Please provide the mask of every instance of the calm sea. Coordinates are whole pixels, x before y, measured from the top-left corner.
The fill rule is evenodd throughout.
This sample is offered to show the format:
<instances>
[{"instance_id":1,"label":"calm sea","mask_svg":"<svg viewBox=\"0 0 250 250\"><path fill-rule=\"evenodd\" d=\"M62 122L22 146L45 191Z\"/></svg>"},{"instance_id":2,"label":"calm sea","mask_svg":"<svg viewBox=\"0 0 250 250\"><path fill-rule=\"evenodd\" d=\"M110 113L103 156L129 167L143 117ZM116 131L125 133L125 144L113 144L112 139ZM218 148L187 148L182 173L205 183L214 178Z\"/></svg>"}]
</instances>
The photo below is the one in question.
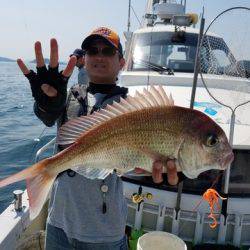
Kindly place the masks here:
<instances>
[{"instance_id":1,"label":"calm sea","mask_svg":"<svg viewBox=\"0 0 250 250\"><path fill-rule=\"evenodd\" d=\"M33 114L33 100L30 89L28 80L23 76L16 63L6 63L0 62L0 179L20 171L34 163L35 155L36 151L55 136L56 127L48 128ZM13 191L17 189L25 190L25 181L10 185L6 187L0 188L0 214L13 200ZM69 82L69 86L75 82L77 78L77 70L75 70ZM54 151L52 149L41 156L43 157L47 157ZM35 64L29 64L29 68L35 68Z\"/></svg>"}]
</instances>

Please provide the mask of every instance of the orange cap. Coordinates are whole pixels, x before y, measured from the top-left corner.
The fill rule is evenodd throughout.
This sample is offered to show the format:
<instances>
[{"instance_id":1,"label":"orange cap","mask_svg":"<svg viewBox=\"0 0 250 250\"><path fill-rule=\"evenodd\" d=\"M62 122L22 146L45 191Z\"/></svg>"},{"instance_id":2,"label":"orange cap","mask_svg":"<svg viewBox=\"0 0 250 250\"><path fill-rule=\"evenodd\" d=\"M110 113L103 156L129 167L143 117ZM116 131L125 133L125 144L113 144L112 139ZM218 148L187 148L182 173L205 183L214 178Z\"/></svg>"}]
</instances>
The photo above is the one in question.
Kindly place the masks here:
<instances>
[{"instance_id":1,"label":"orange cap","mask_svg":"<svg viewBox=\"0 0 250 250\"><path fill-rule=\"evenodd\" d=\"M117 49L121 56L122 54L123 56L122 46L120 42L120 39L117 33L110 29L106 27L99 27L91 32L91 34L84 39L81 46L84 51L91 43L94 39L99 38L103 39L109 43L111 45Z\"/></svg>"}]
</instances>

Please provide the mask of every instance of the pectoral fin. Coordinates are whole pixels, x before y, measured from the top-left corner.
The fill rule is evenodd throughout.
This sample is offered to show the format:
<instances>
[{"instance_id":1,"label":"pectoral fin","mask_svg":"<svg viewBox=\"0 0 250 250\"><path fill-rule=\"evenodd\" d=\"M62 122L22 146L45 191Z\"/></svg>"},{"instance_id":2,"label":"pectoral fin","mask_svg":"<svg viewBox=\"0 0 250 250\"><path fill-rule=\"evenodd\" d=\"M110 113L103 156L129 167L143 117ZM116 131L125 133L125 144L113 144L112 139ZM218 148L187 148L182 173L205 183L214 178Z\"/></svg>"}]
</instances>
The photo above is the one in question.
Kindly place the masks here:
<instances>
[{"instance_id":1,"label":"pectoral fin","mask_svg":"<svg viewBox=\"0 0 250 250\"><path fill-rule=\"evenodd\" d=\"M192 172L184 170L182 171L184 175L190 179L194 179L198 177L199 173L195 172Z\"/></svg>"},{"instance_id":2,"label":"pectoral fin","mask_svg":"<svg viewBox=\"0 0 250 250\"><path fill-rule=\"evenodd\" d=\"M126 173L127 176L136 177L143 177L152 176L152 173L141 168L137 168L133 169L127 172Z\"/></svg>"},{"instance_id":3,"label":"pectoral fin","mask_svg":"<svg viewBox=\"0 0 250 250\"><path fill-rule=\"evenodd\" d=\"M160 153L150 149L151 148L144 148L140 150L142 151L140 152L142 152L148 156L148 157L152 159L152 162L159 161L163 163L164 164L166 164L168 160L172 160L176 159L172 156L170 156L164 155Z\"/></svg>"},{"instance_id":4,"label":"pectoral fin","mask_svg":"<svg viewBox=\"0 0 250 250\"><path fill-rule=\"evenodd\" d=\"M85 177L89 179L104 179L115 170L111 169L104 169L90 168L85 168L82 166L78 166L73 168L72 169L72 170Z\"/></svg>"}]
</instances>

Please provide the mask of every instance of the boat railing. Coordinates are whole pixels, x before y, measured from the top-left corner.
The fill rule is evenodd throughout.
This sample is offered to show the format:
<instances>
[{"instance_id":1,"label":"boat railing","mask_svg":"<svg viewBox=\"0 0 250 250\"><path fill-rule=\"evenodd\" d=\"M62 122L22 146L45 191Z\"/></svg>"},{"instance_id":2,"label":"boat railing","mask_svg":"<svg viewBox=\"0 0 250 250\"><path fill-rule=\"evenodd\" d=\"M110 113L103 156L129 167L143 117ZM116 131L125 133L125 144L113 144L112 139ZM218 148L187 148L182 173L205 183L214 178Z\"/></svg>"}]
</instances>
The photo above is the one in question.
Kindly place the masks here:
<instances>
[{"instance_id":1,"label":"boat railing","mask_svg":"<svg viewBox=\"0 0 250 250\"><path fill-rule=\"evenodd\" d=\"M41 154L48 150L50 148L52 147L50 146L54 146L56 141L56 137L55 137L51 140L37 151L36 154L35 158L35 162L38 162L39 160L39 156L40 158ZM54 151L55 153L55 149L54 147Z\"/></svg>"},{"instance_id":2,"label":"boat railing","mask_svg":"<svg viewBox=\"0 0 250 250\"><path fill-rule=\"evenodd\" d=\"M0 249L12 249L16 248L15 246L21 242L20 240L25 236L24 231L30 227L32 223L34 228L39 231L44 225L44 221L46 221L46 213L45 209L39 216L34 223L29 219L29 209L28 194L26 189L23 193L21 198L22 202L20 211L15 210L14 203L13 201L0 215L0 220L2 225L6 225L8 227L0 227ZM53 146L55 146L56 137L54 137L37 151L35 158L35 162L38 162L41 155ZM54 153L56 148L54 147ZM31 231L33 230L31 227Z\"/></svg>"}]
</instances>

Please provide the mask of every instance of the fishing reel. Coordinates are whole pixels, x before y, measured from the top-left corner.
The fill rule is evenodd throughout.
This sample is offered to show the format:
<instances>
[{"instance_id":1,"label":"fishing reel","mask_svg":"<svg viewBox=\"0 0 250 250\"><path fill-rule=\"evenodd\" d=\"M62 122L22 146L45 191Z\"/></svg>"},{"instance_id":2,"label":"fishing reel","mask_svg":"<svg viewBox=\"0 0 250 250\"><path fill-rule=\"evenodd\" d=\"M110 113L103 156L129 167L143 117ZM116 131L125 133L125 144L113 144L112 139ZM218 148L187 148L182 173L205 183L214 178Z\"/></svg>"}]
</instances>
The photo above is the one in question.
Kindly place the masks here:
<instances>
[{"instance_id":1,"label":"fishing reel","mask_svg":"<svg viewBox=\"0 0 250 250\"><path fill-rule=\"evenodd\" d=\"M143 199L151 200L153 199L153 195L150 193L142 194L142 187L140 186L138 190L138 193L133 193L131 197L133 203L138 204L139 204L145 200Z\"/></svg>"}]
</instances>

